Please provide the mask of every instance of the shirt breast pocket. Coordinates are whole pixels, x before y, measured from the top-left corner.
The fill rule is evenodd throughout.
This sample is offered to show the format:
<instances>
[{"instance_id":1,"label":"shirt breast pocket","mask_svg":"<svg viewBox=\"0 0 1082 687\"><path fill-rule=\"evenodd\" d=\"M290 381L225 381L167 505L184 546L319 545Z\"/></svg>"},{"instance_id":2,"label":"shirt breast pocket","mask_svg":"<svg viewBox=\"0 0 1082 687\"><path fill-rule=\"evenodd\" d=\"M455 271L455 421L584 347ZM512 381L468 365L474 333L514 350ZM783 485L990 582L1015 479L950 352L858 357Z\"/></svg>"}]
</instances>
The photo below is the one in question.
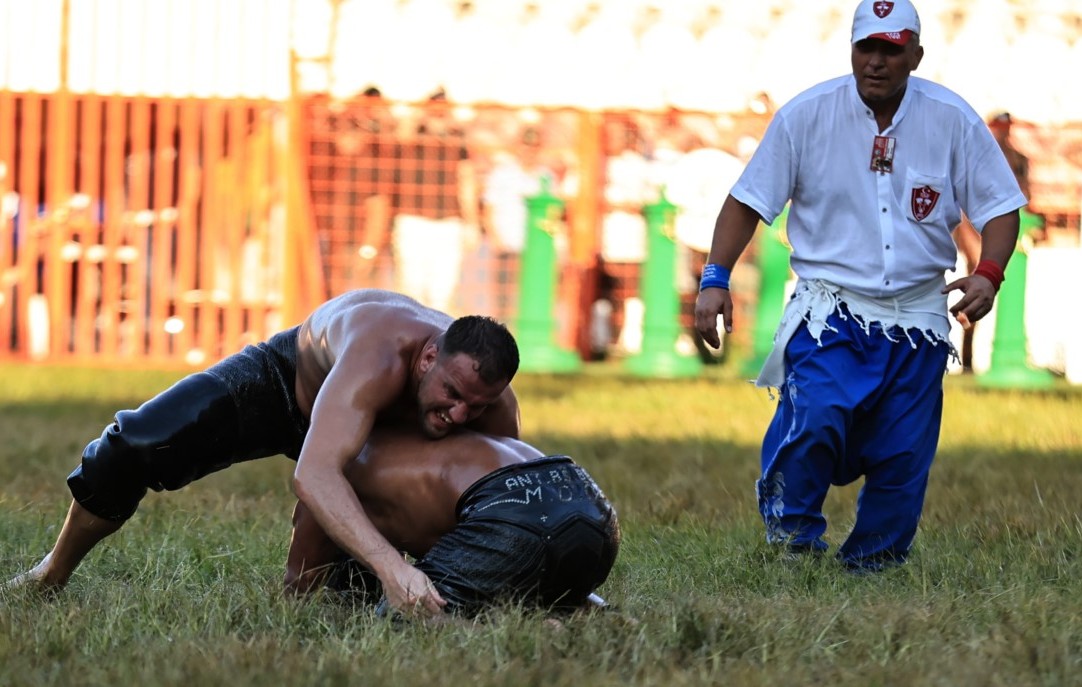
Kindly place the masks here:
<instances>
[{"instance_id":1,"label":"shirt breast pocket","mask_svg":"<svg viewBox=\"0 0 1082 687\"><path fill-rule=\"evenodd\" d=\"M947 181L945 177L926 174L911 170L906 170L906 181L902 203L908 218L912 221L919 223L932 223L942 216L945 201L942 197L947 189Z\"/></svg>"}]
</instances>

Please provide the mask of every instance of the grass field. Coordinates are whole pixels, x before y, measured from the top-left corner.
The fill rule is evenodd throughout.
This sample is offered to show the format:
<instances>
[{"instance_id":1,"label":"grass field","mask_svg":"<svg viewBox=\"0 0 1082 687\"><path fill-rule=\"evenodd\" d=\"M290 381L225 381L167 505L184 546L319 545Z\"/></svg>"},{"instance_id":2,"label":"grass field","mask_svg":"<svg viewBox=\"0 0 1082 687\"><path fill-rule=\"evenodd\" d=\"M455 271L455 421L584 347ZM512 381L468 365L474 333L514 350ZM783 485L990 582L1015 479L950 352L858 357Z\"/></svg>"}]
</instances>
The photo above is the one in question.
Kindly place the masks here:
<instances>
[{"instance_id":1,"label":"grass field","mask_svg":"<svg viewBox=\"0 0 1082 687\"><path fill-rule=\"evenodd\" d=\"M133 521L89 556L61 597L46 601L21 593L0 594L0 685L354 685L358 684L523 685L1082 685L1082 388L1035 394L979 391L970 379L949 378L940 449L914 554L906 566L875 577L844 574L831 559L786 562L765 546L754 500L759 441L774 404L766 395L717 366L695 381L646 381L623 378L611 368L597 368L575 378L523 376L515 384L523 406L524 438L550 453L568 453L590 470L619 510L623 532L622 553L601 593L623 612L573 618L559 631L534 616L501 611L478 623L457 627L397 626L325 598L301 604L279 596L293 500L289 488L292 463L279 457L233 467L175 493L149 495ZM180 376L176 373L0 365L0 579L32 566L51 545L70 499L64 481L86 442L99 434L118 408L133 407ZM851 523L857 484L831 493L827 503L831 542L840 543Z\"/></svg>"}]
</instances>

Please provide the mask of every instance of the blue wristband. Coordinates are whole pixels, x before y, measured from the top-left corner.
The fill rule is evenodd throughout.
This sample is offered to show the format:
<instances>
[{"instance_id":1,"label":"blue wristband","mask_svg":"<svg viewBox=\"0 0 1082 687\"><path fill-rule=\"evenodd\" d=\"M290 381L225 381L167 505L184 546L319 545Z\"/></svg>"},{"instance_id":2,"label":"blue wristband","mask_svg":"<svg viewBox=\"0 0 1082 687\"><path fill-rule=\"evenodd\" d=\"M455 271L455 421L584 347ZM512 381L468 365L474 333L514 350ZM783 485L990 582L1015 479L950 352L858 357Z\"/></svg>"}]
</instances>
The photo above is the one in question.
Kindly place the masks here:
<instances>
[{"instance_id":1,"label":"blue wristband","mask_svg":"<svg viewBox=\"0 0 1082 687\"><path fill-rule=\"evenodd\" d=\"M730 270L721 265L714 263L709 263L704 265L702 272L699 291L709 288L720 288L728 290L731 274Z\"/></svg>"}]
</instances>

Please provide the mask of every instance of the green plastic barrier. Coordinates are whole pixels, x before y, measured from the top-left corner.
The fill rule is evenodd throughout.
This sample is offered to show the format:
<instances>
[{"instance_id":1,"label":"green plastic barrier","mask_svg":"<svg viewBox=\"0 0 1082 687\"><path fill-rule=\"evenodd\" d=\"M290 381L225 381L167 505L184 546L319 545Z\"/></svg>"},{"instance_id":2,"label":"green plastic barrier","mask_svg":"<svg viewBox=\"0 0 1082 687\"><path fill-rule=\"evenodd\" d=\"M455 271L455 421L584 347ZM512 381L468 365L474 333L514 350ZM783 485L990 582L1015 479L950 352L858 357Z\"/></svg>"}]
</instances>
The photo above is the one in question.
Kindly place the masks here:
<instances>
[{"instance_id":1,"label":"green plastic barrier","mask_svg":"<svg viewBox=\"0 0 1082 687\"><path fill-rule=\"evenodd\" d=\"M1043 225L1040 217L1023 209L1020 213L1020 239L1005 271L1005 279L996 298L996 316L990 365L987 371L977 377L977 385L991 388L1036 389L1048 388L1054 384L1054 376L1047 371L1031 368L1027 362L1027 342L1024 319L1025 293L1028 257L1022 246L1026 243L1028 235Z\"/></svg>"},{"instance_id":2,"label":"green plastic barrier","mask_svg":"<svg viewBox=\"0 0 1082 687\"><path fill-rule=\"evenodd\" d=\"M549 179L544 177L538 194L525 199L527 207L527 224L525 241L520 270L518 313L515 325L515 333L520 353L520 370L525 372L548 373L572 373L581 369L581 360L575 351L559 347L556 342L556 323L554 315L557 269L555 236L563 213L564 202L551 193Z\"/></svg>"},{"instance_id":3,"label":"green plastic barrier","mask_svg":"<svg viewBox=\"0 0 1082 687\"><path fill-rule=\"evenodd\" d=\"M640 280L640 292L644 308L642 351L625 359L625 369L635 376L671 378L694 376L702 371L702 361L696 356L682 355L676 351L676 342L681 333L680 318L680 298L676 286L676 245L674 235L674 223L677 207L662 194L658 201L643 207L647 228L647 256L642 268Z\"/></svg>"}]
</instances>

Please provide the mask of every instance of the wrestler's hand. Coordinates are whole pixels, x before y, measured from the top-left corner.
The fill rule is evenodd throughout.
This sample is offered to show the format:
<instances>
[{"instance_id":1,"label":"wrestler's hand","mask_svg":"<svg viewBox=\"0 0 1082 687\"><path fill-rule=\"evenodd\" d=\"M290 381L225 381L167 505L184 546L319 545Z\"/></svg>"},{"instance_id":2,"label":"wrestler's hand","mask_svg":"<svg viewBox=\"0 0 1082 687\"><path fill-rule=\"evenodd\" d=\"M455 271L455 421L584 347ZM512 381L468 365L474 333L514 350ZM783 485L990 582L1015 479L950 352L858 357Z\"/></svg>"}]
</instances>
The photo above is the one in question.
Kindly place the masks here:
<instances>
[{"instance_id":1,"label":"wrestler's hand","mask_svg":"<svg viewBox=\"0 0 1082 687\"><path fill-rule=\"evenodd\" d=\"M389 579L382 580L384 593L391 607L405 615L434 615L442 613L442 609L447 603L437 591L429 578L420 570L403 562L403 565L395 570Z\"/></svg>"},{"instance_id":2,"label":"wrestler's hand","mask_svg":"<svg viewBox=\"0 0 1082 687\"><path fill-rule=\"evenodd\" d=\"M733 304L729 290L720 288L708 288L701 291L697 297L695 307L695 325L698 332L705 342L716 350L722 345L717 330L717 318L720 313L723 317L725 331L731 333L732 329Z\"/></svg>"},{"instance_id":3,"label":"wrestler's hand","mask_svg":"<svg viewBox=\"0 0 1082 687\"><path fill-rule=\"evenodd\" d=\"M980 274L972 274L956 280L946 285L941 293L945 294L955 290L961 290L964 295L955 305L950 308L950 313L967 329L990 312L996 296L996 290L991 281Z\"/></svg>"}]
</instances>

